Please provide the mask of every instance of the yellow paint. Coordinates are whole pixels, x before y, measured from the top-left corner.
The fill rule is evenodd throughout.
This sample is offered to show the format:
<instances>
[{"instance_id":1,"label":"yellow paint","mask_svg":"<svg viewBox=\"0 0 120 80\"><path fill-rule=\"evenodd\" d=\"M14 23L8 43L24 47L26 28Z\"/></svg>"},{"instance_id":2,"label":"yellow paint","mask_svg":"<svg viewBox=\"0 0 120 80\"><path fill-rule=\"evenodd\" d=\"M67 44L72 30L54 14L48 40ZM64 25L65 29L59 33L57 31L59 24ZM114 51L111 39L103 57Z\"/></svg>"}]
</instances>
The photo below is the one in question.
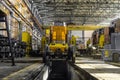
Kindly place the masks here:
<instances>
[{"instance_id":1,"label":"yellow paint","mask_svg":"<svg viewBox=\"0 0 120 80\"><path fill-rule=\"evenodd\" d=\"M41 40L41 48L43 52L45 48L46 43L47 45L46 37L44 35Z\"/></svg>"},{"instance_id":2,"label":"yellow paint","mask_svg":"<svg viewBox=\"0 0 120 80\"><path fill-rule=\"evenodd\" d=\"M67 31L68 30L94 30L106 27L107 26L102 26L90 25L68 25L70 26L66 26L65 30ZM50 26L42 26L46 29L50 29ZM59 26L62 27L64 26Z\"/></svg>"},{"instance_id":3,"label":"yellow paint","mask_svg":"<svg viewBox=\"0 0 120 80\"><path fill-rule=\"evenodd\" d=\"M22 32L22 41L27 43L28 46L30 42L30 34L27 32Z\"/></svg>"},{"instance_id":4,"label":"yellow paint","mask_svg":"<svg viewBox=\"0 0 120 80\"><path fill-rule=\"evenodd\" d=\"M105 57L109 57L109 51L107 49L105 52Z\"/></svg>"},{"instance_id":5,"label":"yellow paint","mask_svg":"<svg viewBox=\"0 0 120 80\"><path fill-rule=\"evenodd\" d=\"M51 43L49 46L50 50L54 52L55 52L55 50L59 48L60 49L64 52L66 48L67 50L68 48L68 44L64 44L56 43L55 44Z\"/></svg>"},{"instance_id":6,"label":"yellow paint","mask_svg":"<svg viewBox=\"0 0 120 80\"><path fill-rule=\"evenodd\" d=\"M52 39L55 40L56 40L56 32L54 31L52 35Z\"/></svg>"},{"instance_id":7,"label":"yellow paint","mask_svg":"<svg viewBox=\"0 0 120 80\"><path fill-rule=\"evenodd\" d=\"M50 29L46 29L46 36L49 37L50 35Z\"/></svg>"},{"instance_id":8,"label":"yellow paint","mask_svg":"<svg viewBox=\"0 0 120 80\"><path fill-rule=\"evenodd\" d=\"M62 32L62 40L65 40L65 34L66 33Z\"/></svg>"},{"instance_id":9,"label":"yellow paint","mask_svg":"<svg viewBox=\"0 0 120 80\"><path fill-rule=\"evenodd\" d=\"M104 40L105 42L104 38L104 34L101 34L99 40L99 47L102 48L104 47Z\"/></svg>"},{"instance_id":10,"label":"yellow paint","mask_svg":"<svg viewBox=\"0 0 120 80\"><path fill-rule=\"evenodd\" d=\"M65 41L67 33L67 31L66 27L62 26L52 26L51 28L52 40L53 41Z\"/></svg>"},{"instance_id":11,"label":"yellow paint","mask_svg":"<svg viewBox=\"0 0 120 80\"><path fill-rule=\"evenodd\" d=\"M94 30L102 28L106 27L105 26L101 26L89 25L74 25L72 26L67 26L67 30Z\"/></svg>"},{"instance_id":12,"label":"yellow paint","mask_svg":"<svg viewBox=\"0 0 120 80\"><path fill-rule=\"evenodd\" d=\"M89 38L87 41L87 46L88 48L91 42Z\"/></svg>"},{"instance_id":13,"label":"yellow paint","mask_svg":"<svg viewBox=\"0 0 120 80\"><path fill-rule=\"evenodd\" d=\"M25 42L27 46L26 51L26 57L30 56L29 55L29 53L31 49L31 44L30 46L31 42L31 38L30 33L26 32L22 32L22 42Z\"/></svg>"},{"instance_id":14,"label":"yellow paint","mask_svg":"<svg viewBox=\"0 0 120 80\"><path fill-rule=\"evenodd\" d=\"M70 41L70 44L76 45L76 37L72 35L72 37Z\"/></svg>"}]
</instances>

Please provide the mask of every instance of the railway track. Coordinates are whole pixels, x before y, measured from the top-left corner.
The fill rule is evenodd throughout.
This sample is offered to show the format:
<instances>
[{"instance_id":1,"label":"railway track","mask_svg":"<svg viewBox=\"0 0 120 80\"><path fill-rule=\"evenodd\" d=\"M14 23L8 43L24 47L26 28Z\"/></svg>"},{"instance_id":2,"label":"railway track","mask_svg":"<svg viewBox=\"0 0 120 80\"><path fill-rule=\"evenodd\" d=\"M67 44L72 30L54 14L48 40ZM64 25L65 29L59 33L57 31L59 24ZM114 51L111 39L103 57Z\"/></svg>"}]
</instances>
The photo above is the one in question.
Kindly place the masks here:
<instances>
[{"instance_id":1,"label":"railway track","mask_svg":"<svg viewBox=\"0 0 120 80\"><path fill-rule=\"evenodd\" d=\"M40 71L38 73L34 74L32 78L28 80L98 80L98 79L90 75L89 73L84 70L80 68L74 64L70 62L63 60L53 60L50 64L49 62L49 67L48 65L44 65Z\"/></svg>"}]
</instances>

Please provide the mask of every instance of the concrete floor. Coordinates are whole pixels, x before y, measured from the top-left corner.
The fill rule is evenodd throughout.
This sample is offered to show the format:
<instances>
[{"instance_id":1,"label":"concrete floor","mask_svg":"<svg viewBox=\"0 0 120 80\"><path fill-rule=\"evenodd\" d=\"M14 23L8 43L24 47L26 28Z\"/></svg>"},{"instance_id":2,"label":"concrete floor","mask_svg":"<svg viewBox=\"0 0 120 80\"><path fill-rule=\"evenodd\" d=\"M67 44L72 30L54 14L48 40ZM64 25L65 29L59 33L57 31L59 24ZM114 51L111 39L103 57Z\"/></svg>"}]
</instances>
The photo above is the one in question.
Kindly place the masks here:
<instances>
[{"instance_id":1,"label":"concrete floor","mask_svg":"<svg viewBox=\"0 0 120 80\"><path fill-rule=\"evenodd\" d=\"M11 63L0 63L0 80L1 80L5 77L11 74L12 73L13 73L22 69L32 64L30 63L16 63L16 66L11 66Z\"/></svg>"},{"instance_id":2,"label":"concrete floor","mask_svg":"<svg viewBox=\"0 0 120 80\"><path fill-rule=\"evenodd\" d=\"M44 64L36 63L34 64L33 64L20 70L10 74L10 75L7 76L2 79L4 80L27 80L31 79L33 75L37 73L41 68L43 65Z\"/></svg>"},{"instance_id":3,"label":"concrete floor","mask_svg":"<svg viewBox=\"0 0 120 80\"><path fill-rule=\"evenodd\" d=\"M8 61L0 62L0 80L27 80L26 78L30 77L30 76L35 73L32 72L37 72L35 71L39 69L44 65L41 62L42 59L40 58L17 58L19 59L15 59L16 63L16 66L11 66L11 63L8 63L11 61ZM79 57L76 58L76 62L75 64L81 68L88 72L93 76L99 79L100 80L120 80L120 66L119 68L120 63L107 62L107 63L101 60L89 58ZM118 66L115 66L116 65Z\"/></svg>"},{"instance_id":4,"label":"concrete floor","mask_svg":"<svg viewBox=\"0 0 120 80\"><path fill-rule=\"evenodd\" d=\"M15 59L15 66L11 66L11 61L9 60L5 60L2 62L0 62L0 80L27 80L25 79L31 76L29 75L35 74L33 73L37 71L36 70L40 68L43 64L41 62L41 58L32 58L26 57L28 58L24 57L26 58L19 58Z\"/></svg>"},{"instance_id":5,"label":"concrete floor","mask_svg":"<svg viewBox=\"0 0 120 80\"><path fill-rule=\"evenodd\" d=\"M15 58L15 62L18 63L29 63L42 62L42 58L40 57L24 57L20 58ZM12 62L10 60L6 60L3 62Z\"/></svg>"},{"instance_id":6,"label":"concrete floor","mask_svg":"<svg viewBox=\"0 0 120 80\"><path fill-rule=\"evenodd\" d=\"M90 58L86 58L80 57L76 59L76 65L88 72L93 76L99 79L100 80L120 80L120 67L109 64L108 64L105 62L101 60L97 60ZM120 63L116 63L116 64L120 64Z\"/></svg>"}]
</instances>

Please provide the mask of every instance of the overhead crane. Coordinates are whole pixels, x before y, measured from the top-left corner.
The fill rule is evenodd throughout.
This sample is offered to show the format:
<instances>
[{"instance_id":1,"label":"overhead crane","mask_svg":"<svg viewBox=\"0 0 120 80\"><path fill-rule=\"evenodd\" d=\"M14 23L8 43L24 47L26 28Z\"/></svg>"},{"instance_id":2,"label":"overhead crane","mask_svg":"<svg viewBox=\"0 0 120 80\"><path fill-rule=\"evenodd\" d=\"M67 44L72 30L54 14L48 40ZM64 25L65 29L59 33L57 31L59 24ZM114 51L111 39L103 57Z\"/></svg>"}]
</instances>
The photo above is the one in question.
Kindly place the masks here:
<instances>
[{"instance_id":1,"label":"overhead crane","mask_svg":"<svg viewBox=\"0 0 120 80\"><path fill-rule=\"evenodd\" d=\"M91 25L70 25L66 26L68 31L73 30L71 31L75 30L77 31L80 30L96 30L101 28L105 28L107 26L103 26ZM50 29L50 26L43 26L44 29Z\"/></svg>"},{"instance_id":2,"label":"overhead crane","mask_svg":"<svg viewBox=\"0 0 120 80\"><path fill-rule=\"evenodd\" d=\"M101 26L91 25L69 25L68 27L67 25L67 30L77 30L75 31L80 30L94 30L102 28L106 27L105 26Z\"/></svg>"}]
</instances>

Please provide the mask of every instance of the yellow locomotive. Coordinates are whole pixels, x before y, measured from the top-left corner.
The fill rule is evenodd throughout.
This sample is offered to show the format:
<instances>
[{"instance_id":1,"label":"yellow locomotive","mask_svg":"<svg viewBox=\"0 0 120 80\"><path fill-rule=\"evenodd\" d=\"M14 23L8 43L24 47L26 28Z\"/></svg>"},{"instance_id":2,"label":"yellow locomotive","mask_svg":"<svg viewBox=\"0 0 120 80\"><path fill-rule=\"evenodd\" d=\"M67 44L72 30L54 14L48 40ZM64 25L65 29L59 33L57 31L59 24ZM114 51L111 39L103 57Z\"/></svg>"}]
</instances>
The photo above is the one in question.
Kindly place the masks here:
<instances>
[{"instance_id":1,"label":"yellow locomotive","mask_svg":"<svg viewBox=\"0 0 120 80\"><path fill-rule=\"evenodd\" d=\"M52 58L64 58L71 59L74 63L75 61L75 59L73 55L74 49L73 50L74 46L72 45L68 45L68 34L67 27L63 26L53 26L51 27L50 28L50 39L48 40L50 40L48 45L46 47L44 51L43 60L45 62L47 56L51 57ZM70 43L72 41L74 44L74 41L71 40Z\"/></svg>"},{"instance_id":2,"label":"yellow locomotive","mask_svg":"<svg viewBox=\"0 0 120 80\"><path fill-rule=\"evenodd\" d=\"M66 52L68 48L67 39L66 41L67 37L66 39L67 33L66 27L62 26L54 26L52 27L51 28L51 32L50 30L51 34L51 37L50 35L51 40L49 46L51 55L54 55L55 58L55 56L60 57L61 55L61 58L63 54L66 55L67 55L67 52Z\"/></svg>"}]
</instances>

